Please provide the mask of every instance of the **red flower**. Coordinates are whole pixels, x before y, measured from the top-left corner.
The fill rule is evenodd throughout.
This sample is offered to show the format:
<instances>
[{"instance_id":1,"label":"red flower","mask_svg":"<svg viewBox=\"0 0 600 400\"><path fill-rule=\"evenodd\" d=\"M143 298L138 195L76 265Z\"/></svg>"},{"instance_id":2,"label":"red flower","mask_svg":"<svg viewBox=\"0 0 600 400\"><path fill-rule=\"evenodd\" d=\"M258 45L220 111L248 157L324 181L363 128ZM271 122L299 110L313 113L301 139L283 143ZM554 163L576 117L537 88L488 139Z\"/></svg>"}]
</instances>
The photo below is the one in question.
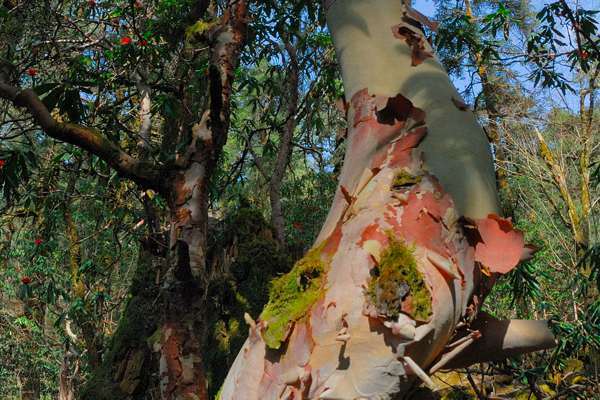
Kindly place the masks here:
<instances>
[{"instance_id":1,"label":"red flower","mask_svg":"<svg viewBox=\"0 0 600 400\"><path fill-rule=\"evenodd\" d=\"M43 239L39 238L36 238L34 241L35 245L38 246L42 244L43 243Z\"/></svg>"},{"instance_id":2,"label":"red flower","mask_svg":"<svg viewBox=\"0 0 600 400\"><path fill-rule=\"evenodd\" d=\"M123 45L127 45L131 44L132 40L130 37L126 36L120 39L120 44Z\"/></svg>"},{"instance_id":3,"label":"red flower","mask_svg":"<svg viewBox=\"0 0 600 400\"><path fill-rule=\"evenodd\" d=\"M31 278L28 276L24 276L21 278L21 282L25 285L27 285L31 283Z\"/></svg>"},{"instance_id":4,"label":"red flower","mask_svg":"<svg viewBox=\"0 0 600 400\"><path fill-rule=\"evenodd\" d=\"M26 73L31 77L33 77L37 75L37 69L32 67L28 68Z\"/></svg>"},{"instance_id":5,"label":"red flower","mask_svg":"<svg viewBox=\"0 0 600 400\"><path fill-rule=\"evenodd\" d=\"M6 163L6 161L2 159L0 159L0 169L2 169Z\"/></svg>"},{"instance_id":6,"label":"red flower","mask_svg":"<svg viewBox=\"0 0 600 400\"><path fill-rule=\"evenodd\" d=\"M300 230L304 229L303 228L303 224L300 222L296 221L292 223L292 225L295 229Z\"/></svg>"},{"instance_id":7,"label":"red flower","mask_svg":"<svg viewBox=\"0 0 600 400\"><path fill-rule=\"evenodd\" d=\"M88 0L88 5L91 7L95 7L96 5L96 1L94 0Z\"/></svg>"},{"instance_id":8,"label":"red flower","mask_svg":"<svg viewBox=\"0 0 600 400\"><path fill-rule=\"evenodd\" d=\"M138 0L134 3L134 7L138 9L142 8L143 6L142 2L139 0Z\"/></svg>"},{"instance_id":9,"label":"red flower","mask_svg":"<svg viewBox=\"0 0 600 400\"><path fill-rule=\"evenodd\" d=\"M144 39L143 39L138 42L139 46L143 47L147 45L148 43L148 41Z\"/></svg>"},{"instance_id":10,"label":"red flower","mask_svg":"<svg viewBox=\"0 0 600 400\"><path fill-rule=\"evenodd\" d=\"M581 50L583 51L579 51L579 56L584 60L588 59L589 55L589 53L585 50Z\"/></svg>"}]
</instances>

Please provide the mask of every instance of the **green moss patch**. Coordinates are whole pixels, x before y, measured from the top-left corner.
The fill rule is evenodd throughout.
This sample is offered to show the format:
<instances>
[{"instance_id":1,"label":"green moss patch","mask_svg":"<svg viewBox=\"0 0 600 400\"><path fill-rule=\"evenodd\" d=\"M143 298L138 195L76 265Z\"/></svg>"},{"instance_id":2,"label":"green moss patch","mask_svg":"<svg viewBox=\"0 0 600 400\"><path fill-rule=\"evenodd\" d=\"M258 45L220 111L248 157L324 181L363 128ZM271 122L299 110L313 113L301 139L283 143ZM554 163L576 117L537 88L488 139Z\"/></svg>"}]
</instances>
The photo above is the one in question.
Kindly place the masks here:
<instances>
[{"instance_id":1,"label":"green moss patch","mask_svg":"<svg viewBox=\"0 0 600 400\"><path fill-rule=\"evenodd\" d=\"M431 302L431 296L423 277L422 273L418 270L416 261L414 257L414 251L403 242L396 239L390 234L390 242L388 247L384 249L380 257L380 263L372 272L373 276L367 290L367 295L376 308L378 313L392 318L397 317L402 310L403 304L410 304L410 314L414 319L424 321L428 319L432 313Z\"/></svg>"},{"instance_id":2,"label":"green moss patch","mask_svg":"<svg viewBox=\"0 0 600 400\"><path fill-rule=\"evenodd\" d=\"M396 189L397 190L405 187L410 186L417 184L421 182L422 177L418 175L413 175L402 169L395 175L392 181L391 185L392 189Z\"/></svg>"},{"instance_id":3,"label":"green moss patch","mask_svg":"<svg viewBox=\"0 0 600 400\"><path fill-rule=\"evenodd\" d=\"M216 25L217 21L211 21L197 20L193 25L189 26L185 30L185 35L187 40L191 40L195 36L199 36L203 34L207 31L211 29Z\"/></svg>"},{"instance_id":4,"label":"green moss patch","mask_svg":"<svg viewBox=\"0 0 600 400\"><path fill-rule=\"evenodd\" d=\"M224 252L234 250L235 258L228 268L228 274L220 274L210 284L206 313L210 317L207 328L209 333L204 344L204 350L209 396L213 400L230 367L244 343L248 332L244 318L244 312L255 318L260 314L269 298L270 280L290 270L292 265L291 258L273 237L272 229L265 220L260 210L251 207L246 200L240 199L240 208L229 213L224 219L211 226L209 237L209 259L221 257ZM222 268L217 266L216 271Z\"/></svg>"},{"instance_id":5,"label":"green moss patch","mask_svg":"<svg viewBox=\"0 0 600 400\"><path fill-rule=\"evenodd\" d=\"M268 323L263 335L265 342L270 348L277 349L286 338L289 324L298 320L304 316L308 310L320 297L325 281L326 264L322 259L321 255L323 246L319 246L309 251L304 258L298 261L290 272L272 281L269 293L269 301L259 318Z\"/></svg>"}]
</instances>

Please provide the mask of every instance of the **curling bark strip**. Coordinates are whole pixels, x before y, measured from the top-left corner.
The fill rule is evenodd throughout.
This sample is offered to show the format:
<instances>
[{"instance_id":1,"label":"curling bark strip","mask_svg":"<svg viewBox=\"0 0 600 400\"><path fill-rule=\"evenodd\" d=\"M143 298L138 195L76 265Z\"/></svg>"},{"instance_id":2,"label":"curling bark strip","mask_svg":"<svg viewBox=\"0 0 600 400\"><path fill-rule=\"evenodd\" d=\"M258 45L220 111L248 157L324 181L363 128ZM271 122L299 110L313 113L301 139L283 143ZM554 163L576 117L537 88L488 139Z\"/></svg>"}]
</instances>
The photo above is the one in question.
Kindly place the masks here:
<instances>
[{"instance_id":1,"label":"curling bark strip","mask_svg":"<svg viewBox=\"0 0 600 400\"><path fill-rule=\"evenodd\" d=\"M275 282L268 306L256 322L248 318L251 334L237 357L222 388L220 399L389 399L406 393L417 378L432 386L427 370L453 363L461 366L461 356L469 362L480 361L487 354L495 357L546 348L554 344L545 322L478 320L480 306L494 279L493 272L507 273L527 251L521 233L515 230L508 220L498 217L493 167L486 139L472 114L459 110L452 99L460 99L420 30L414 30L414 13L398 0L339 0L328 4L328 21L341 65L346 93L350 94L348 115L349 145L332 208L313 249L289 273ZM407 40L393 36L401 26L409 28L420 37ZM497 254L507 242L511 254L507 259ZM488 352L472 354L468 349L476 344ZM470 327L481 327L476 335L465 330Z\"/></svg>"}]
</instances>

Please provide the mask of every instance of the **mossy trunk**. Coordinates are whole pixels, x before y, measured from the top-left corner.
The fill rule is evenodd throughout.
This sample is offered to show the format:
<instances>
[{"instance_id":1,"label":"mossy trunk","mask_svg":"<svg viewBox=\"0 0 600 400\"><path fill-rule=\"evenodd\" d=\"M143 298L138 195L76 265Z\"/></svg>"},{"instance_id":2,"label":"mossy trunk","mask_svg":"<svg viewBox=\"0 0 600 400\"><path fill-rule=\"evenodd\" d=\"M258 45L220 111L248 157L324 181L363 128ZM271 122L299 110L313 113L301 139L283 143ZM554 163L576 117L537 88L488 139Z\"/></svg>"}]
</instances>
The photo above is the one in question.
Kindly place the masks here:
<instances>
[{"instance_id":1,"label":"mossy trunk","mask_svg":"<svg viewBox=\"0 0 600 400\"><path fill-rule=\"evenodd\" d=\"M476 340L487 351L476 353L481 359L549 347L553 342L545 323L489 321L473 334L468 328L475 325L482 300L498 274L511 270L526 252L522 234L512 228L510 221L499 217L492 159L484 132L460 98L425 37L422 25L430 21L399 0L326 0L328 22L339 58L348 104L348 149L333 205L312 250L288 274L274 281L269 302L256 322L248 318L249 336L226 378L220 399L388 399L407 395L418 378L433 387L429 374L452 360L456 364Z\"/></svg>"},{"instance_id":2,"label":"mossy trunk","mask_svg":"<svg viewBox=\"0 0 600 400\"><path fill-rule=\"evenodd\" d=\"M156 311L161 309L163 301L159 296L159 286L157 282L157 277L164 268L164 258L155 256L157 250L142 246L136 271L130 289L130 297L124 309L116 331L112 337L105 355L99 368L92 372L92 376L83 389L80 398L84 400L114 400L159 398L158 365L158 356L153 350L153 342L157 334L161 315Z\"/></svg>"}]
</instances>

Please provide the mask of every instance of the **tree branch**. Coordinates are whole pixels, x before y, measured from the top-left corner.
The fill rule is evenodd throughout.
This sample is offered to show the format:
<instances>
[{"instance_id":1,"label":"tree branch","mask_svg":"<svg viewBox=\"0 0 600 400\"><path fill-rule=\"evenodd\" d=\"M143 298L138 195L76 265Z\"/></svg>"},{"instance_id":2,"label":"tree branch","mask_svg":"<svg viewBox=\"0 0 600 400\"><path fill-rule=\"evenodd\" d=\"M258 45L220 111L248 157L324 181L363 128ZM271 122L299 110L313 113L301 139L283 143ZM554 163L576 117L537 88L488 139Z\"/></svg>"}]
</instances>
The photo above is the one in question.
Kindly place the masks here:
<instances>
[{"instance_id":1,"label":"tree branch","mask_svg":"<svg viewBox=\"0 0 600 400\"><path fill-rule=\"evenodd\" d=\"M77 146L97 156L106 162L122 176L131 179L140 185L160 191L162 186L160 169L151 162L141 161L128 154L111 141L107 139L94 129L71 123L65 123L59 122L52 117L49 111L33 90L29 89L22 90L0 81L0 97L10 101L17 107L25 108L47 135L57 140Z\"/></svg>"}]
</instances>

